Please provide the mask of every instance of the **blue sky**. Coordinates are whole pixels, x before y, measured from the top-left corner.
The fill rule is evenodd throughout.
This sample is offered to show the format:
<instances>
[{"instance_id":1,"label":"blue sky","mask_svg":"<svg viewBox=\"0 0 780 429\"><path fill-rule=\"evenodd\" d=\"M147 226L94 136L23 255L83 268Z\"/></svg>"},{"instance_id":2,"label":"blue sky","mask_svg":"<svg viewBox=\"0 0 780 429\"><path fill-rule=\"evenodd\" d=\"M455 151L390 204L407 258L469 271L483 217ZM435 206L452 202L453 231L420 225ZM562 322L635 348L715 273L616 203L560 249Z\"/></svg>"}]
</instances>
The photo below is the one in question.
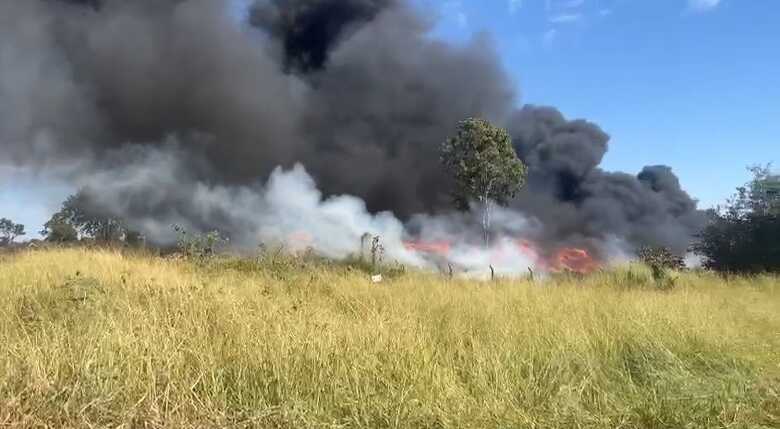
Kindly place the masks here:
<instances>
[{"instance_id":1,"label":"blue sky","mask_svg":"<svg viewBox=\"0 0 780 429\"><path fill-rule=\"evenodd\" d=\"M476 33L489 33L510 75L520 88L521 102L558 107L568 118L584 118L597 123L613 137L603 168L636 173L645 165L666 164L673 167L685 188L707 208L724 200L740 184L750 179L744 167L754 163L780 162L780 25L780 0L410 0L438 21L433 36L464 44ZM0 217L10 217L27 225L28 232L36 232L70 190L0 168Z\"/></svg>"},{"instance_id":2,"label":"blue sky","mask_svg":"<svg viewBox=\"0 0 780 429\"><path fill-rule=\"evenodd\" d=\"M489 32L508 70L520 88L521 102L556 106L569 118L585 118L598 124L613 137L603 167L635 173L645 165L666 164L673 167L685 188L707 208L731 196L735 187L750 179L744 166L780 160L780 0L558 0L414 0L420 7L439 17L435 35L457 42L467 41L474 33Z\"/></svg>"}]
</instances>

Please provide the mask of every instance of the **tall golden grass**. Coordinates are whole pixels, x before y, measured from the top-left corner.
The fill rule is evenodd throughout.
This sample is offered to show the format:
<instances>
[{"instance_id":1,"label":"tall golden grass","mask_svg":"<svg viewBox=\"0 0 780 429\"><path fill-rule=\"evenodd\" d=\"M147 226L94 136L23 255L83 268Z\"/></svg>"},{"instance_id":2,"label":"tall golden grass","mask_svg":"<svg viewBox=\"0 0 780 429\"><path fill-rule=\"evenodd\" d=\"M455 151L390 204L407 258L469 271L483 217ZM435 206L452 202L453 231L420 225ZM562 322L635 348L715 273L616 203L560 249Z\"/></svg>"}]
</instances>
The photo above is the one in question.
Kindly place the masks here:
<instances>
[{"instance_id":1,"label":"tall golden grass","mask_svg":"<svg viewBox=\"0 0 780 429\"><path fill-rule=\"evenodd\" d=\"M681 274L674 291L657 291L642 267L623 268L582 278L560 277L541 282L503 280L489 283L451 280L423 273L407 273L375 286L364 273L337 265L286 265L222 260L204 266L109 250L64 249L31 251L0 258L0 427L167 427L512 428L780 428L780 279L771 276L723 278L704 273Z\"/></svg>"}]
</instances>

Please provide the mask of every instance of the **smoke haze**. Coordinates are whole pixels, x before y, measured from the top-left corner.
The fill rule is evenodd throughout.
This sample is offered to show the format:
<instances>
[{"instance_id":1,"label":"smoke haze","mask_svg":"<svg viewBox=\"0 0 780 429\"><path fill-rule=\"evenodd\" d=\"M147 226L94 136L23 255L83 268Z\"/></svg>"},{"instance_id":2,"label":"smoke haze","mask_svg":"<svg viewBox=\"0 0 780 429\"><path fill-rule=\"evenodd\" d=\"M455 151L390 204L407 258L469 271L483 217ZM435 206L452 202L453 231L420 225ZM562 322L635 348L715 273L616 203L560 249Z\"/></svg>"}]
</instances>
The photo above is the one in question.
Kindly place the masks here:
<instances>
[{"instance_id":1,"label":"smoke haze","mask_svg":"<svg viewBox=\"0 0 780 429\"><path fill-rule=\"evenodd\" d=\"M481 35L463 47L430 38L430 23L402 0L268 0L253 2L246 22L236 22L223 3L209 0L6 0L0 3L0 146L3 163L39 171L61 171L60 177L76 186L84 186L97 206L160 241L170 240L170 223L180 223L199 230L218 229L247 246L307 229L321 252L342 257L364 232L383 234L391 257L405 261L416 258L400 245L405 235L470 237L477 226L469 213L451 213L449 181L439 163L438 147L465 117L480 116L508 128L519 156L529 167L529 182L519 197L495 219L497 235L522 235L544 243L575 244L606 252L609 243L666 245L681 253L703 218L668 166L650 166L637 175L602 171L599 165L608 148L609 136L594 123L568 120L552 107L518 106L518 96L488 38Z\"/></svg>"}]
</instances>

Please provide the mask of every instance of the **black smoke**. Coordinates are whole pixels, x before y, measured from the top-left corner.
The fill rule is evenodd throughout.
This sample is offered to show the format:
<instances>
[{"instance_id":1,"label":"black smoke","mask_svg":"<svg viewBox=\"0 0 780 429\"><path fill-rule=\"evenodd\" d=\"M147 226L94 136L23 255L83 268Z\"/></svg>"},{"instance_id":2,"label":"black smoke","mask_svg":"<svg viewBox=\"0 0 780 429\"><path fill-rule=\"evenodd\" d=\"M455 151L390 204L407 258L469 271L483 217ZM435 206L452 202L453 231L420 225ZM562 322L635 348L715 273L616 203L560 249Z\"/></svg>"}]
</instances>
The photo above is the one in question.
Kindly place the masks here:
<instances>
[{"instance_id":1,"label":"black smoke","mask_svg":"<svg viewBox=\"0 0 780 429\"><path fill-rule=\"evenodd\" d=\"M252 25L262 28L279 40L284 50L284 63L287 70L309 71L323 68L333 47L340 40L349 36L349 32L357 30L360 26L372 20L383 10L396 3L392 0L271 0L257 3L250 9L250 21Z\"/></svg>"},{"instance_id":2,"label":"black smoke","mask_svg":"<svg viewBox=\"0 0 780 429\"><path fill-rule=\"evenodd\" d=\"M626 240L635 245L667 246L679 253L685 252L692 233L699 230L704 221L704 214L696 208L696 202L682 189L678 179L667 166L647 166L636 176L620 173L606 172L598 167L608 149L609 136L596 125L583 120L567 121L555 108L527 106L515 112L509 123L509 129L518 154L529 167L528 184L512 206L545 221L541 241L582 243L593 239L600 240L612 237Z\"/></svg>"},{"instance_id":3,"label":"black smoke","mask_svg":"<svg viewBox=\"0 0 780 429\"><path fill-rule=\"evenodd\" d=\"M477 115L506 126L530 172L528 186L512 207L543 221L542 237L558 241L596 242L614 236L636 244L663 244L681 251L702 222L699 211L667 167L649 167L637 176L605 172L599 168L610 138L593 123L567 120L553 108L527 106L517 110L517 93L487 37L481 36L463 47L430 38L430 22L401 0L264 0L253 3L244 22L237 22L223 2L208 0L6 0L0 3L0 147L5 162L38 169L64 168L74 183L88 182L113 203L121 201L121 214L144 225L151 219L184 218L197 227L240 231L225 203L217 213L193 202L202 185L228 189L262 183L275 167L303 163L326 195L351 194L363 198L371 212L390 210L403 219L417 213L442 213L450 210L449 183L439 165L438 149L460 119ZM144 168L154 163L155 172Z\"/></svg>"}]
</instances>

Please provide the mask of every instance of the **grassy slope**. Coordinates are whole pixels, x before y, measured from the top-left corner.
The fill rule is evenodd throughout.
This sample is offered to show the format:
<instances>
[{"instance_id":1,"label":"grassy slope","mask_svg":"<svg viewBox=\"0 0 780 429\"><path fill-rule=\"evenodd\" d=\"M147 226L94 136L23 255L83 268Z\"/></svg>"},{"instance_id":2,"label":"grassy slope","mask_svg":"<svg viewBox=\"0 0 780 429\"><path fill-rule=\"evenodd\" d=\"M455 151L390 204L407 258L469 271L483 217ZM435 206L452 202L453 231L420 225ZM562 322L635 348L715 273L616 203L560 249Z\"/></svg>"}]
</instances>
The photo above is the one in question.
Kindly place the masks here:
<instances>
[{"instance_id":1,"label":"grassy slope","mask_svg":"<svg viewBox=\"0 0 780 429\"><path fill-rule=\"evenodd\" d=\"M722 279L704 274L682 276L679 289L668 293L638 286L645 274L605 273L581 281L564 279L538 286L527 282L470 283L411 273L378 286L369 284L365 275L336 267L293 270L234 263L209 268L109 251L47 250L0 258L0 427L85 427L89 426L210 427L592 427L597 428L780 427L780 278Z\"/></svg>"}]
</instances>

